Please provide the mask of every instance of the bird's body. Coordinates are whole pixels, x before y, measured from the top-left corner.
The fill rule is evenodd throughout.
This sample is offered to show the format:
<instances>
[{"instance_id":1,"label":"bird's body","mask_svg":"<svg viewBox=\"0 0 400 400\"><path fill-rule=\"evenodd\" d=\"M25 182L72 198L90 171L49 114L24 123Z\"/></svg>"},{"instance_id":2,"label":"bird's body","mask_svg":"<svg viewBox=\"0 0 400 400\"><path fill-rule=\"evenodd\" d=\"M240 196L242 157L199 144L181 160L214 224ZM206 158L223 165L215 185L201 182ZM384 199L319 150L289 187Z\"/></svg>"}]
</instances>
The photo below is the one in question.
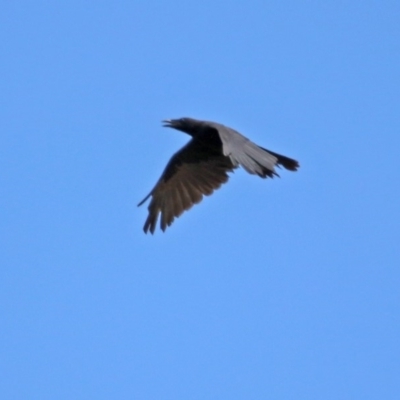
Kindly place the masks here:
<instances>
[{"instance_id":1,"label":"bird's body","mask_svg":"<svg viewBox=\"0 0 400 400\"><path fill-rule=\"evenodd\" d=\"M248 172L263 178L277 176L274 167L280 165L289 170L296 171L300 165L297 161L260 147L236 131L221 124L214 122L197 120L190 118L182 118L180 119L164 121L166 127L171 127L189 134L193 138L171 158L159 180L148 196L139 203L140 207L151 195L152 199L148 208L149 214L144 226L144 231L154 233L159 215L161 213L161 221L160 226L163 231L172 224L173 220L187 210L202 200L203 195L209 195L229 179L228 173L240 165Z\"/></svg>"}]
</instances>

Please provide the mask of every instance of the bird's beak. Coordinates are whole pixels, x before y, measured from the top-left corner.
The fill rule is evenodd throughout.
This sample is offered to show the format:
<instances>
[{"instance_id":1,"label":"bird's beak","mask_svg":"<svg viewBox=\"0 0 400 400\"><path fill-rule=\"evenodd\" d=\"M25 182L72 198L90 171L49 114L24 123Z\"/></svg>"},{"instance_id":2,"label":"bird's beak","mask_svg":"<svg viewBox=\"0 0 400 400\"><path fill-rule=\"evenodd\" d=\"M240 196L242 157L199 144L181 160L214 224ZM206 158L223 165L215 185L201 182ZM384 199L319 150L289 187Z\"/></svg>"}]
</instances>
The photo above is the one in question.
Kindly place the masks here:
<instances>
[{"instance_id":1,"label":"bird's beak","mask_svg":"<svg viewBox=\"0 0 400 400\"><path fill-rule=\"evenodd\" d=\"M172 120L170 119L165 119L167 120L162 120L163 126L164 127L172 127Z\"/></svg>"}]
</instances>

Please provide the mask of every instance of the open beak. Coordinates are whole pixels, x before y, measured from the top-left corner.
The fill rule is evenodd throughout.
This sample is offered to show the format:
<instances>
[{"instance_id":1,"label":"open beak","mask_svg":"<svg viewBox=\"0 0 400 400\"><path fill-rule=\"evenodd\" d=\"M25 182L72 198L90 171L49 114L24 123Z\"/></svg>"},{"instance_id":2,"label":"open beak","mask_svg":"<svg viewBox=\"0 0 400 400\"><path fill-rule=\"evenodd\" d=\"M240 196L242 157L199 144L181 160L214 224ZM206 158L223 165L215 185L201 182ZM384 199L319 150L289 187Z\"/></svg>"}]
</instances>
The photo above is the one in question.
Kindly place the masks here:
<instances>
[{"instance_id":1,"label":"open beak","mask_svg":"<svg viewBox=\"0 0 400 400\"><path fill-rule=\"evenodd\" d=\"M167 120L162 120L163 126L164 127L173 127L172 122L174 121L170 119L165 119Z\"/></svg>"}]
</instances>

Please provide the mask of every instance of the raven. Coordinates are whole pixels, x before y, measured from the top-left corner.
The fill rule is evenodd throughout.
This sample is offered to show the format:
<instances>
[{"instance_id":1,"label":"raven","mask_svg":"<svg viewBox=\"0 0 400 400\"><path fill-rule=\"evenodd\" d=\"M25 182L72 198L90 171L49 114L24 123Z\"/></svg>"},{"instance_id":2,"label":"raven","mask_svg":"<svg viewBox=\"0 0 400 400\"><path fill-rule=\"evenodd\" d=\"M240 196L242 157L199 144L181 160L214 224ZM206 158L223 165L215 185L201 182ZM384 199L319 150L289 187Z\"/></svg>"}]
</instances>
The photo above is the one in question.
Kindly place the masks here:
<instances>
[{"instance_id":1,"label":"raven","mask_svg":"<svg viewBox=\"0 0 400 400\"><path fill-rule=\"evenodd\" d=\"M193 206L201 201L204 195L210 195L224 183L228 181L228 174L240 165L250 174L255 174L263 178L278 176L273 167L280 165L291 171L296 171L299 167L298 161L273 152L257 145L233 129L215 122L197 120L190 118L163 120L164 127L173 128L189 134L193 138L182 148L172 156L160 178L152 190L137 206L141 205L151 196L152 198L148 208L149 213L143 228L146 234L149 230L153 234L155 230L159 214L161 214L160 226L163 232L173 223L174 219Z\"/></svg>"}]
</instances>

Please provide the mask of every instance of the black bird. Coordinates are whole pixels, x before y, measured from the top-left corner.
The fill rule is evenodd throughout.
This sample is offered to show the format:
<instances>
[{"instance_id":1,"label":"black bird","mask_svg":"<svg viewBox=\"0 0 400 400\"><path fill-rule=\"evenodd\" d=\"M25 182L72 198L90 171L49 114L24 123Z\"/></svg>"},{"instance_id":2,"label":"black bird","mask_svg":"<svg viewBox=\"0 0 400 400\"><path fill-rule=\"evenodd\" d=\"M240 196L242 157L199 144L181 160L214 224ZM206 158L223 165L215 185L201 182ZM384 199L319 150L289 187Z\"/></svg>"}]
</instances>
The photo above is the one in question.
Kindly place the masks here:
<instances>
[{"instance_id":1,"label":"black bird","mask_svg":"<svg viewBox=\"0 0 400 400\"><path fill-rule=\"evenodd\" d=\"M240 165L251 174L255 174L263 178L278 176L274 168L277 164L291 171L295 171L299 168L299 164L296 160L280 155L257 145L233 129L214 122L197 120L190 118L163 120L165 127L173 128L189 134L192 138L185 146L172 156L156 185L151 191L138 205L142 205L151 195L152 199L148 207L149 213L143 228L146 234L149 230L153 234L155 230L159 214L161 214L160 228L164 231L173 223L174 219L193 206L201 201L204 195L210 195L229 179L228 173Z\"/></svg>"}]
</instances>

